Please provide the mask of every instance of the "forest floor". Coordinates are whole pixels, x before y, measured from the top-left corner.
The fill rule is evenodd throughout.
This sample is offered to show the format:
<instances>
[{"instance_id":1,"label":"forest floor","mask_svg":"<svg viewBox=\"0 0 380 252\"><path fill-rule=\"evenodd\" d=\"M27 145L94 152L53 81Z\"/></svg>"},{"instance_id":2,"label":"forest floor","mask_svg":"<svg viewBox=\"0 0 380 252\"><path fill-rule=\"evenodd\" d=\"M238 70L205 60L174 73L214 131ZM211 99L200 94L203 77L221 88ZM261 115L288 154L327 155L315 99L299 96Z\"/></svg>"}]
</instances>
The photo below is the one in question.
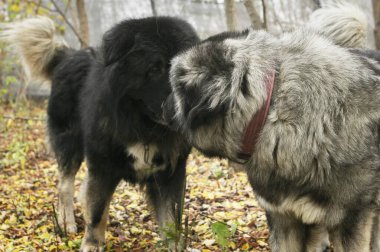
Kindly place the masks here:
<instances>
[{"instance_id":1,"label":"forest floor","mask_svg":"<svg viewBox=\"0 0 380 252\"><path fill-rule=\"evenodd\" d=\"M23 101L12 104L0 102L0 251L75 251L79 249L84 230L84 222L79 203L75 200L78 233L66 235L60 232L55 222L57 197L56 189L57 179L57 165L45 142L46 103ZM257 204L245 174L229 167L226 160L206 158L194 150L187 161L187 181L184 216L183 217L186 237L187 251L196 252L223 251L268 251L268 231L264 212ZM105 251L163 251L158 228L146 202L141 188L123 182L118 187L112 201L106 234L107 243ZM76 196L86 169L84 164L76 178Z\"/></svg>"}]
</instances>

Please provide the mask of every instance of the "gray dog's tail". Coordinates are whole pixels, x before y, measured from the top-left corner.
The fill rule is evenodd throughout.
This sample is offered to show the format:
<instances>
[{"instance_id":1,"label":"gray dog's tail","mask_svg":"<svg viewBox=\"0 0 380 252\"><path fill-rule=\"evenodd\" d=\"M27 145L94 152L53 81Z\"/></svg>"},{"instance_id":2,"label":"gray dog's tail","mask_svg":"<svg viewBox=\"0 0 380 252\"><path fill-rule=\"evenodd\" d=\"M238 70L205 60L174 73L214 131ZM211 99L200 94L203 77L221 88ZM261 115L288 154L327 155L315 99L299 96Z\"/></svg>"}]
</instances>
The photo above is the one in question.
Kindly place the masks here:
<instances>
[{"instance_id":1,"label":"gray dog's tail","mask_svg":"<svg viewBox=\"0 0 380 252\"><path fill-rule=\"evenodd\" d=\"M66 42L59 36L55 32L55 26L53 21L46 17L38 17L34 18L26 19L22 21L6 25L4 30L0 32L0 39L14 46L21 59L26 73L28 77L39 78L50 80L51 78L51 71L50 66L56 57L57 53L60 49L67 48Z\"/></svg>"},{"instance_id":2,"label":"gray dog's tail","mask_svg":"<svg viewBox=\"0 0 380 252\"><path fill-rule=\"evenodd\" d=\"M331 40L336 44L344 47L355 48L362 48L367 46L367 41L368 23L367 18L363 11L355 5L345 2L340 1L324 5L319 9L312 13L310 20L307 26L311 27L319 32Z\"/></svg>"}]
</instances>

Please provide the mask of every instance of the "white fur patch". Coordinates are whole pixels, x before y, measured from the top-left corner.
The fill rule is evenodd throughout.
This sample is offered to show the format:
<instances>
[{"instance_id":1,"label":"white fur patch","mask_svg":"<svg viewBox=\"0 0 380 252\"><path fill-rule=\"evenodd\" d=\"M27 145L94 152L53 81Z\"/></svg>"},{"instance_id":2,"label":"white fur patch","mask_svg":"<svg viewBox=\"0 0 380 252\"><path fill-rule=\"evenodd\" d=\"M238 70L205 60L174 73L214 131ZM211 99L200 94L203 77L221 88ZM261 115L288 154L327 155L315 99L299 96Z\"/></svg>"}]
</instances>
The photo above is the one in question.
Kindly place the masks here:
<instances>
[{"instance_id":1,"label":"white fur patch","mask_svg":"<svg viewBox=\"0 0 380 252\"><path fill-rule=\"evenodd\" d=\"M319 223L325 218L326 214L326 210L315 203L308 197L304 197L297 199L290 197L287 198L278 205L275 205L268 202L263 198L257 195L257 200L261 206L265 209L275 212L282 213L282 214L289 213L294 214L297 218L301 219L303 223L308 224L312 224Z\"/></svg>"},{"instance_id":2,"label":"white fur patch","mask_svg":"<svg viewBox=\"0 0 380 252\"><path fill-rule=\"evenodd\" d=\"M73 200L75 187L74 184L75 180L75 176L65 176L61 174L60 175L58 187L58 221L59 225L69 233L76 233L77 230L75 221Z\"/></svg>"},{"instance_id":3,"label":"white fur patch","mask_svg":"<svg viewBox=\"0 0 380 252\"><path fill-rule=\"evenodd\" d=\"M28 78L41 78L50 81L50 78L47 76L46 67L53 57L58 48L67 47L67 43L60 36L55 33L55 27L54 22L49 18L40 16L35 18L26 19L20 22L11 23L6 25L4 30L0 32L0 39L9 43L14 46L21 59L23 65Z\"/></svg>"},{"instance_id":4,"label":"white fur patch","mask_svg":"<svg viewBox=\"0 0 380 252\"><path fill-rule=\"evenodd\" d=\"M153 163L153 159L156 154L158 150L157 146L152 144L146 145L139 143L137 143L137 144L129 146L126 151L127 155L133 156L134 160L133 166L139 180L140 179L146 178L157 172L165 169L165 164L164 164L157 166Z\"/></svg>"}]
</instances>

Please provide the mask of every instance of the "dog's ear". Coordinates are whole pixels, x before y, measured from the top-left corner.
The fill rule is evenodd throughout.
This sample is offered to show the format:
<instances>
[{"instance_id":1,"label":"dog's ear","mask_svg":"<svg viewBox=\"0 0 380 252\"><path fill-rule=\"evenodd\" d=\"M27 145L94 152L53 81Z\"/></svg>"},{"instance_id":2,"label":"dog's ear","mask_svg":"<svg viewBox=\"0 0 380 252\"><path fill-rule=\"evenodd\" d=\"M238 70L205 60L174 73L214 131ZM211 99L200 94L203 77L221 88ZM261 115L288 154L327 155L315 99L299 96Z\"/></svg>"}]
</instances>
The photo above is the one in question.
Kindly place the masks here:
<instances>
[{"instance_id":1,"label":"dog's ear","mask_svg":"<svg viewBox=\"0 0 380 252\"><path fill-rule=\"evenodd\" d=\"M208 124L213 121L218 117L222 117L226 114L227 110L227 103L225 102L221 102L219 103L215 106L210 107L210 102L206 99L199 99L197 103L189 110L187 118L187 122L190 129L194 129L198 127L203 125Z\"/></svg>"},{"instance_id":2,"label":"dog's ear","mask_svg":"<svg viewBox=\"0 0 380 252\"><path fill-rule=\"evenodd\" d=\"M102 48L104 63L106 66L112 64L120 59L129 53L136 50L143 45L144 41L140 34L135 34L134 36L126 31L123 33L121 33L114 28L104 34L103 39Z\"/></svg>"}]
</instances>

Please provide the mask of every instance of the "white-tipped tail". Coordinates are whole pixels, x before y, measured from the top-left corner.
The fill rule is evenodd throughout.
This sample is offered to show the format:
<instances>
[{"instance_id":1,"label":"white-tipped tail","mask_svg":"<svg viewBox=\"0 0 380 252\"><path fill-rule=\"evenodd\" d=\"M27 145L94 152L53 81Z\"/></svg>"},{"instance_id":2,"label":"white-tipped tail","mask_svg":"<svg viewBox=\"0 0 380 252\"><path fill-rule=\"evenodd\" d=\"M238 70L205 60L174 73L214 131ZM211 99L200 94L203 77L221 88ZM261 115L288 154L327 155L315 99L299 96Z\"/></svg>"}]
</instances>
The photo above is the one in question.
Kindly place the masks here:
<instances>
[{"instance_id":1,"label":"white-tipped tail","mask_svg":"<svg viewBox=\"0 0 380 252\"><path fill-rule=\"evenodd\" d=\"M0 32L0 40L3 40L15 48L17 52L20 56L26 73L27 77L47 79L50 79L46 68L53 58L57 49L59 48L66 47L65 41L59 36L55 35L55 26L53 21L46 17L37 17L35 18L26 19L22 21L14 23L6 24L4 30Z\"/></svg>"},{"instance_id":2,"label":"white-tipped tail","mask_svg":"<svg viewBox=\"0 0 380 252\"><path fill-rule=\"evenodd\" d=\"M367 18L363 11L357 6L346 2L338 1L334 3L327 4L312 13L308 26L318 31L330 39L336 44L344 47L359 48L367 47L367 41L368 23Z\"/></svg>"}]
</instances>

